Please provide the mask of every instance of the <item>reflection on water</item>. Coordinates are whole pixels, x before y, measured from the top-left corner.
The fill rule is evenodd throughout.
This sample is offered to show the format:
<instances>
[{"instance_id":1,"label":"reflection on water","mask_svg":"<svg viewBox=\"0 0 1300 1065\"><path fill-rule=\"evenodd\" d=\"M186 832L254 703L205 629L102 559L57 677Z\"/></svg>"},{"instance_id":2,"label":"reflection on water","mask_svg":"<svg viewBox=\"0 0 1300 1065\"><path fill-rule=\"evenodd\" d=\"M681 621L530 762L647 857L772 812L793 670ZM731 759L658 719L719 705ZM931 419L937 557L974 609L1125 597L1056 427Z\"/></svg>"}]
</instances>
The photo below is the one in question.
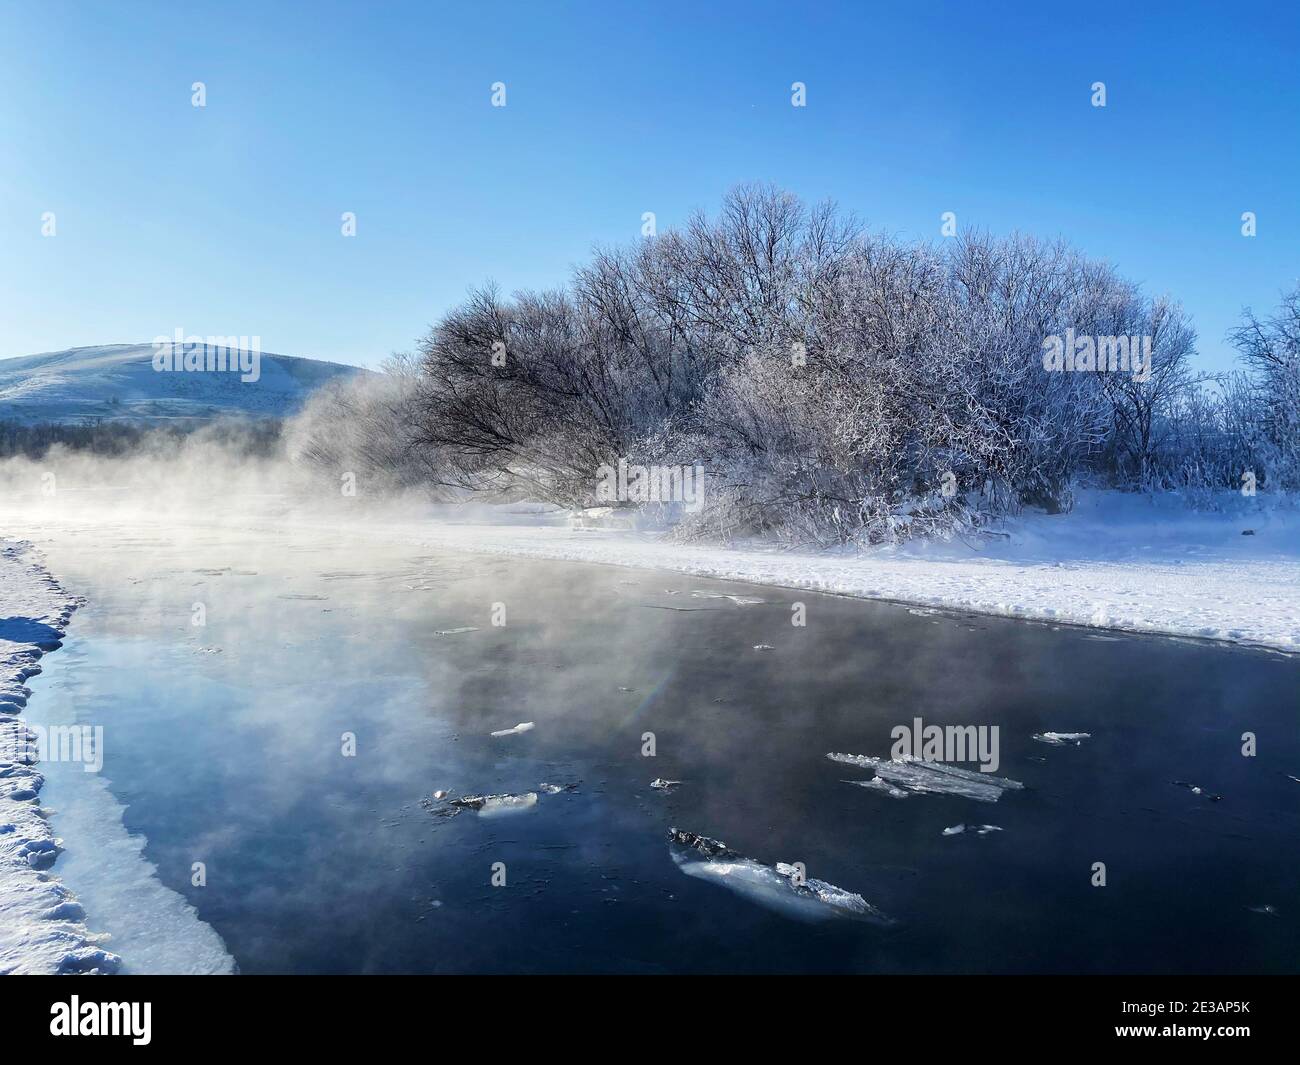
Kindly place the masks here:
<instances>
[{"instance_id":1,"label":"reflection on water","mask_svg":"<svg viewBox=\"0 0 1300 1065\"><path fill-rule=\"evenodd\" d=\"M184 895L220 935L243 972L864 971L1295 971L1300 951L1298 848L1300 739L1296 726L1300 663L1277 656L1154 639L1093 640L1088 633L615 568L438 555L348 535L167 533L61 528L44 544L52 569L89 600L34 687L33 712L105 727L104 778L165 885ZM913 793L907 803L845 781L866 774L826 754L888 755L891 728L914 720L1001 728L1000 773L1024 784L991 806L956 793ZM895 922L800 921L718 884L718 875L684 875L668 845L670 826L722 842L745 862L759 893L785 887L781 865L862 900ZM1034 736L1088 732L1086 742L1049 744ZM793 601L807 603L807 626L791 625ZM1258 757L1241 756L1245 731L1258 736ZM1107 886L1092 886L1096 862L1105 863ZM70 773L55 782L64 794L81 783ZM195 862L203 863L207 886L193 886ZM110 944L130 961L129 935Z\"/></svg>"}]
</instances>

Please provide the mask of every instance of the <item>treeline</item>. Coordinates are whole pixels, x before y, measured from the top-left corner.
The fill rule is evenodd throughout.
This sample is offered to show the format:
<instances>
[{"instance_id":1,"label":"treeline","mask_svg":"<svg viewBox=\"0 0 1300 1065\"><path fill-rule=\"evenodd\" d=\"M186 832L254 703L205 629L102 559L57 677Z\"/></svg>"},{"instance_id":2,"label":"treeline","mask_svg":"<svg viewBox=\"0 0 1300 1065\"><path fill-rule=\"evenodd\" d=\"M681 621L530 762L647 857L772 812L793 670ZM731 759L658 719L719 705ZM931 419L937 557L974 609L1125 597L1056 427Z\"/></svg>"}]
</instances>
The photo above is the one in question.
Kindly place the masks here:
<instances>
[{"instance_id":1,"label":"treeline","mask_svg":"<svg viewBox=\"0 0 1300 1065\"><path fill-rule=\"evenodd\" d=\"M114 458L156 452L164 454L196 436L230 453L246 456L270 456L281 452L282 422L278 419L219 419L211 421L186 421L157 425L118 421L92 421L80 423L32 423L0 418L0 459L20 456L38 462L57 449L80 454Z\"/></svg>"},{"instance_id":2,"label":"treeline","mask_svg":"<svg viewBox=\"0 0 1300 1065\"><path fill-rule=\"evenodd\" d=\"M1192 372L1196 335L1184 311L1059 242L971 233L933 244L911 244L870 232L831 205L811 207L771 187L744 187L727 196L718 215L627 247L598 250L562 290L503 295L485 287L439 321L381 385L343 385L319 396L293 430L292 453L325 467L350 469L392 485L497 499L528 497L576 507L594 505L598 469L621 458L644 465L705 467L708 482L703 507L683 521L686 530L727 535L772 532L797 540L878 542L969 522L1027 505L1063 509L1082 480L1142 490L1239 488L1249 473L1260 490L1300 488L1300 289L1269 319L1247 315L1232 339L1243 357L1240 371L1216 376ZM1062 369L1048 369L1045 351L1071 345Z\"/></svg>"}]
</instances>

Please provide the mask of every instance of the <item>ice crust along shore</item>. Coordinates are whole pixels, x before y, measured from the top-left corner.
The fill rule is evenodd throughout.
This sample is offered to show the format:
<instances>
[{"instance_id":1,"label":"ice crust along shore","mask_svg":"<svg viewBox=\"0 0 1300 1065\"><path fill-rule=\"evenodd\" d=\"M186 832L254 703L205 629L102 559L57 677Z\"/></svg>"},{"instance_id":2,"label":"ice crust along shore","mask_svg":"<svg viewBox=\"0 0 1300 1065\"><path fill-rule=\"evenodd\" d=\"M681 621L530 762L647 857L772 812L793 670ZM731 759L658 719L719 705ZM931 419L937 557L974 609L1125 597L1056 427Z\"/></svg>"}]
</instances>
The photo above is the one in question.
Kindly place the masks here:
<instances>
[{"instance_id":1,"label":"ice crust along shore","mask_svg":"<svg viewBox=\"0 0 1300 1065\"><path fill-rule=\"evenodd\" d=\"M33 547L24 541L0 540L0 974L112 973L118 970L121 961L101 945L84 921L84 910L74 894L48 871L58 857L59 845L38 799L45 779L37 766L25 762L31 733L21 716L30 693L23 682L40 671L38 659L58 646L77 603L44 569Z\"/></svg>"},{"instance_id":2,"label":"ice crust along shore","mask_svg":"<svg viewBox=\"0 0 1300 1065\"><path fill-rule=\"evenodd\" d=\"M0 538L0 974L231 973L236 967L219 934L201 919L186 898L163 884L144 852L147 840L124 827L122 807L101 775L84 773L82 765L45 767L24 763L31 745L23 741L35 735L26 721L30 691L22 682L41 670L36 659L56 647L78 602L47 572L37 551L27 542ZM41 791L58 792L52 813L39 805ZM67 851L53 835L56 828L68 838Z\"/></svg>"},{"instance_id":3,"label":"ice crust along shore","mask_svg":"<svg viewBox=\"0 0 1300 1065\"><path fill-rule=\"evenodd\" d=\"M790 551L759 544L724 546L673 541L656 532L567 528L558 512L501 513L503 508L432 508L428 522L392 524L392 533L427 545L474 553L619 565L982 614L1137 633L1195 638L1300 653L1300 512L1281 506L1258 507L1238 496L1219 501L1220 510L1195 510L1182 499L1089 490L1069 514L1025 513L1002 524L988 540L920 542L863 551Z\"/></svg>"}]
</instances>

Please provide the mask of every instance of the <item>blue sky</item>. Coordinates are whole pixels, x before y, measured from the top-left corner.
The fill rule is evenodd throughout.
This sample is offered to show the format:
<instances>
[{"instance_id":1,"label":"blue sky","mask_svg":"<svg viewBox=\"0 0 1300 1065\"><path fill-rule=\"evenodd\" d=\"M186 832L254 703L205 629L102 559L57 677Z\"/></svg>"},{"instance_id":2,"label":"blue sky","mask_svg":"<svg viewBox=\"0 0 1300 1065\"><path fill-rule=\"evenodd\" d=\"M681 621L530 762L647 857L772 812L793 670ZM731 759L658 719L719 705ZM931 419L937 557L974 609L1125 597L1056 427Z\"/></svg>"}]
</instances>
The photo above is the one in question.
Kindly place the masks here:
<instances>
[{"instance_id":1,"label":"blue sky","mask_svg":"<svg viewBox=\"0 0 1300 1065\"><path fill-rule=\"evenodd\" d=\"M1188 307L1201 334L1202 366L1219 368L1231 360L1223 336L1246 303L1262 311L1300 275L1300 20L1296 4L1137 4L599 3L103 3L0 0L0 357L115 341L145 342L161 333L261 335L263 350L370 365L407 347L472 286L493 278L506 290L559 284L595 243L637 239L645 210L668 227L744 180L770 180L811 200L832 197L873 225L905 237L939 238L940 214L955 211L960 225L1061 237ZM807 83L807 108L790 106L791 82ZM1241 236L1241 212L1257 213L1258 236ZM1106 82L1107 107L1090 106L1092 82ZM490 106L492 82L506 82L507 107ZM342 212L356 212L357 237L340 236ZM207 107L191 107L192 82L207 84ZM43 213L55 212L56 237L41 236Z\"/></svg>"}]
</instances>

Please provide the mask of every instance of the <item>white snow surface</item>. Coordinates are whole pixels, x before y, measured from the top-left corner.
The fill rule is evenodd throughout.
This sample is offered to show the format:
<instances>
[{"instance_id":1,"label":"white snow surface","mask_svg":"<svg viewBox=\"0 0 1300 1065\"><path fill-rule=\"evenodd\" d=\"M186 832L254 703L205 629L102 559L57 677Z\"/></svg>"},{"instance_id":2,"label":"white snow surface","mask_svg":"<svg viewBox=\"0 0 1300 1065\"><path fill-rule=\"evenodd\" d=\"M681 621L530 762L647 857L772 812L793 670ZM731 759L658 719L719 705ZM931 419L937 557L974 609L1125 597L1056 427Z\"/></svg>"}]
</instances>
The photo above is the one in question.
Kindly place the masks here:
<instances>
[{"instance_id":1,"label":"white snow surface","mask_svg":"<svg viewBox=\"0 0 1300 1065\"><path fill-rule=\"evenodd\" d=\"M215 415L286 416L298 410L313 389L329 381L369 372L361 368L317 360L264 353L260 355L260 375L257 381L242 382L239 373L230 371L160 372L153 367L154 347L150 344L119 344L79 348L0 360L0 417L26 422L66 422L93 419L160 424L176 420L209 418Z\"/></svg>"},{"instance_id":2,"label":"white snow surface","mask_svg":"<svg viewBox=\"0 0 1300 1065\"><path fill-rule=\"evenodd\" d=\"M0 974L132 973L230 973L235 965L216 931L200 920L188 900L159 881L154 865L144 857L145 838L129 833L122 822L123 810L104 780L77 767L60 779L59 766L49 767L50 779L29 761L35 735L20 714L31 714L24 680L42 671L37 659L58 645L78 601L59 586L30 542L0 539ZM52 813L40 807L41 790L61 792ZM69 850L54 835L54 827L68 835Z\"/></svg>"},{"instance_id":3,"label":"white snow surface","mask_svg":"<svg viewBox=\"0 0 1300 1065\"><path fill-rule=\"evenodd\" d=\"M1215 640L1285 651L1300 651L1300 513L1293 507L1231 497L1217 500L1218 510L1196 510L1177 497L1086 491L1069 514L1025 513L993 529L994 536L969 541L925 542L862 551L784 550L761 544L726 546L673 542L661 533L567 528L559 515L517 512L483 520L488 508L473 508L458 522L455 509L438 508L438 520L417 526L394 522L391 529L430 545L471 552L613 564L678 571L686 574L1062 624Z\"/></svg>"},{"instance_id":4,"label":"white snow surface","mask_svg":"<svg viewBox=\"0 0 1300 1065\"><path fill-rule=\"evenodd\" d=\"M46 573L30 544L9 540L0 542L0 975L39 973L109 973L118 970L119 959L102 947L87 927L83 910L75 895L48 871L58 856L59 844L38 801L45 777L24 756L34 736L20 716L30 691L22 682L42 670L37 660L57 646L77 602Z\"/></svg>"}]
</instances>

